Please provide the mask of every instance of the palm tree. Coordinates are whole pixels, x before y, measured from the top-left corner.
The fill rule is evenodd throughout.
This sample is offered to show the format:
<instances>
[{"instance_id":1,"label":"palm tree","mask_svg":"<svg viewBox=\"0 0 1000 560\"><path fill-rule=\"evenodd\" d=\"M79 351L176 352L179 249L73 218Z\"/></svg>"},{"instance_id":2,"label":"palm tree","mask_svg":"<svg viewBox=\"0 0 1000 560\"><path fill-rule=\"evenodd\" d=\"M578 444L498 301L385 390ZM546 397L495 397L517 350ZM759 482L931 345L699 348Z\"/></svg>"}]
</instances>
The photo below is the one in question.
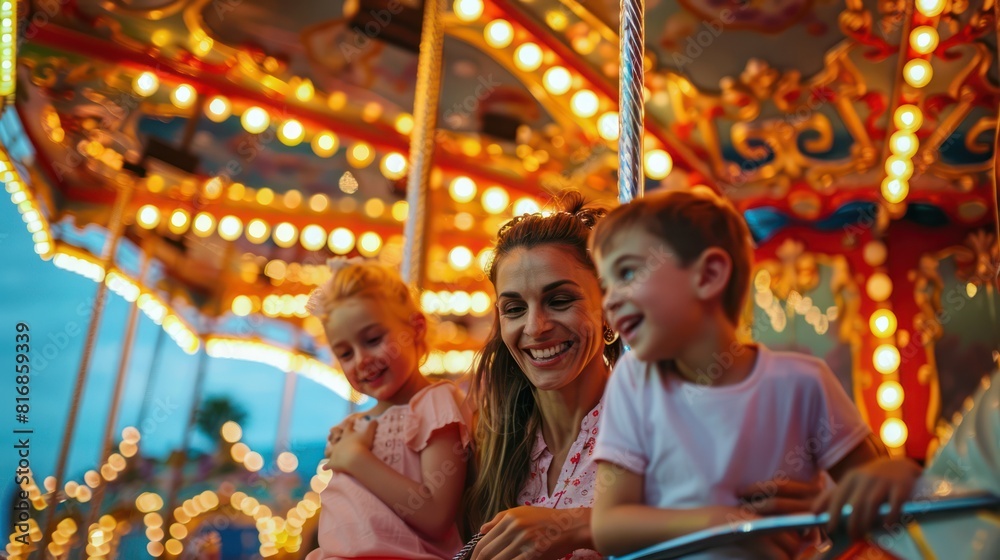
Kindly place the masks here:
<instances>
[{"instance_id":1,"label":"palm tree","mask_svg":"<svg viewBox=\"0 0 1000 560\"><path fill-rule=\"evenodd\" d=\"M213 396L204 400L196 413L196 425L198 430L212 441L216 448L220 442L221 438L220 430L223 424L230 420L242 425L248 415L246 411L227 396Z\"/></svg>"}]
</instances>

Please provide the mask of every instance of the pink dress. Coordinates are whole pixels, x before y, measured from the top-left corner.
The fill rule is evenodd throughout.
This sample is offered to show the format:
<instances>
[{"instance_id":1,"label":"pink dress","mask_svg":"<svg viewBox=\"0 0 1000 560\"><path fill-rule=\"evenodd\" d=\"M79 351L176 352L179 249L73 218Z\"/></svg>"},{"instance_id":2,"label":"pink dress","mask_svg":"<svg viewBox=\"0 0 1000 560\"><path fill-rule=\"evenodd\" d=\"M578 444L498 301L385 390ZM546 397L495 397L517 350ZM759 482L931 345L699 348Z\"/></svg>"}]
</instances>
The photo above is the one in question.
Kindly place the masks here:
<instances>
[{"instance_id":1,"label":"pink dress","mask_svg":"<svg viewBox=\"0 0 1000 560\"><path fill-rule=\"evenodd\" d=\"M332 560L365 558L420 560L451 559L463 544L455 527L447 537L437 542L430 542L408 525L387 505L349 475L335 472L326 488L321 494L321 509L318 527L318 548L309 554L305 560ZM397 471L415 481L421 481L420 454L435 431L452 424L459 424L462 446L468 446L470 439L470 415L463 405L464 395L456 385L450 382L439 382L418 392L407 405L392 406L379 416L372 451L378 458ZM420 503L397 504L398 508L418 508ZM368 420L360 419L355 422L355 429L363 429ZM413 496L411 501L420 502L420 496Z\"/></svg>"},{"instance_id":2,"label":"pink dress","mask_svg":"<svg viewBox=\"0 0 1000 560\"><path fill-rule=\"evenodd\" d=\"M581 423L581 431L572 446L554 488L552 495L548 495L547 484L548 473L554 457L548 448L540 428L536 435L536 439L531 458L531 469L528 480L519 495L518 502L524 505L557 509L580 508L592 508L594 504L597 464L592 457L598 431L599 418L604 404L601 400L584 418ZM597 551L580 549L564 557L564 560L595 560L603 558Z\"/></svg>"}]
</instances>

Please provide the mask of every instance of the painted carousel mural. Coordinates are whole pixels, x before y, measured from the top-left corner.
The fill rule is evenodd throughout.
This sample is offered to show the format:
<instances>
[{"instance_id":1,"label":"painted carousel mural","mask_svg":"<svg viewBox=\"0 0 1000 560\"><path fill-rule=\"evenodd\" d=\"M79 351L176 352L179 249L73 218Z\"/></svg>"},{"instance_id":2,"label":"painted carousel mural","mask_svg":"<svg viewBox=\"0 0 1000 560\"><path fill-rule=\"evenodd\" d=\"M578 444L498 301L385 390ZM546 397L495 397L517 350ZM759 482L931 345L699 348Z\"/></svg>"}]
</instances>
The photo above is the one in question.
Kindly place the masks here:
<instances>
[{"instance_id":1,"label":"painted carousel mural","mask_svg":"<svg viewBox=\"0 0 1000 560\"><path fill-rule=\"evenodd\" d=\"M72 389L66 429L48 442L60 452L52 470L35 470L19 484L33 508L29 537L6 545L9 558L301 558L314 546L319 495L330 476L288 449L294 384L308 380L353 410L366 404L335 367L320 324L304 310L308 293L330 275L324 264L333 255L363 256L402 268L437 323L425 375L463 380L494 319L494 293L483 271L497 229L515 215L543 211L552 195L569 186L610 204L626 199L619 174L633 173L632 189L709 189L730 199L751 224L758 260L744 320L747 336L774 348L807 352L827 361L876 434L895 455L928 460L969 408L971 396L997 366L1000 343L999 257L994 165L999 94L996 6L993 1L933 0L646 0L644 52L632 61L644 77L635 87L643 113L626 119L620 5L606 0L456 0L452 5L393 0L297 2L266 0L0 0L0 92L7 100L0 121L0 175L40 261L96 283L96 297L80 328L87 341L80 359L53 374ZM175 344L198 363L180 446L166 456L144 454L143 411L136 422L119 414L137 322L160 325L153 353ZM246 411L237 401L205 394L206 368L217 359L267 364L286 387L272 399L279 422L274 452L257 452L241 440ZM95 389L110 395L108 414L95 422L78 414L104 306L116 297L128 303L130 318L113 364L115 382ZM103 461L79 473L66 467L72 438L93 422L104 435ZM212 442L211 452L190 453L190 439L199 433ZM621 154L625 133L639 133L632 154ZM632 155L642 165L627 169L619 159Z\"/></svg>"}]
</instances>

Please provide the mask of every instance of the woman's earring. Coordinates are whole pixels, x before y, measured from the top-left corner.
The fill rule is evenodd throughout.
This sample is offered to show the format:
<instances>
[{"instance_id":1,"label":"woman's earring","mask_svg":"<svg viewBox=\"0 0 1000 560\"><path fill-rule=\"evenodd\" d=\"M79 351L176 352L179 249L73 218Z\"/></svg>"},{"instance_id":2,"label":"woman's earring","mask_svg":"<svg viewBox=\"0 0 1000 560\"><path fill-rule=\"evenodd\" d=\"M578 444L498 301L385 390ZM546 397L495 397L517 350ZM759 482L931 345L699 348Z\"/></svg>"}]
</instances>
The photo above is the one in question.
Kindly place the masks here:
<instances>
[{"instance_id":1,"label":"woman's earring","mask_svg":"<svg viewBox=\"0 0 1000 560\"><path fill-rule=\"evenodd\" d=\"M603 338L606 345L610 345L617 341L619 334L615 331L608 324L604 324Z\"/></svg>"}]
</instances>

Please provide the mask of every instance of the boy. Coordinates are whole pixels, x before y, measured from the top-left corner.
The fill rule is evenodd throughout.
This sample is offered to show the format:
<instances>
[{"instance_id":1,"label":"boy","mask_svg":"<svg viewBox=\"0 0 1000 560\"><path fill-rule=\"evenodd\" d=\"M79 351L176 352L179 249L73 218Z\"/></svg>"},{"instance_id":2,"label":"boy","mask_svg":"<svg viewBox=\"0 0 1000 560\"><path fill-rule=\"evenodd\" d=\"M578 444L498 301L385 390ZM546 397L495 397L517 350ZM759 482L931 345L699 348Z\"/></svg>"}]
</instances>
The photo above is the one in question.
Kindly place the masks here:
<instances>
[{"instance_id":1,"label":"boy","mask_svg":"<svg viewBox=\"0 0 1000 560\"><path fill-rule=\"evenodd\" d=\"M624 554L695 531L727 523L736 524L764 514L808 510L820 474L827 471L836 480L852 468L876 458L879 452L870 430L823 361L806 355L771 351L760 345L746 345L737 340L737 325L750 283L752 254L750 234L744 220L728 203L714 196L675 191L654 194L616 209L596 227L590 246L606 289L604 304L607 320L632 348L619 362L609 382L595 455L599 463L597 496L592 521L595 543L602 554ZM712 558L792 557L800 550L802 539L794 533L782 533L709 553ZM765 489L760 508L739 507L753 485Z\"/></svg>"}]
</instances>

